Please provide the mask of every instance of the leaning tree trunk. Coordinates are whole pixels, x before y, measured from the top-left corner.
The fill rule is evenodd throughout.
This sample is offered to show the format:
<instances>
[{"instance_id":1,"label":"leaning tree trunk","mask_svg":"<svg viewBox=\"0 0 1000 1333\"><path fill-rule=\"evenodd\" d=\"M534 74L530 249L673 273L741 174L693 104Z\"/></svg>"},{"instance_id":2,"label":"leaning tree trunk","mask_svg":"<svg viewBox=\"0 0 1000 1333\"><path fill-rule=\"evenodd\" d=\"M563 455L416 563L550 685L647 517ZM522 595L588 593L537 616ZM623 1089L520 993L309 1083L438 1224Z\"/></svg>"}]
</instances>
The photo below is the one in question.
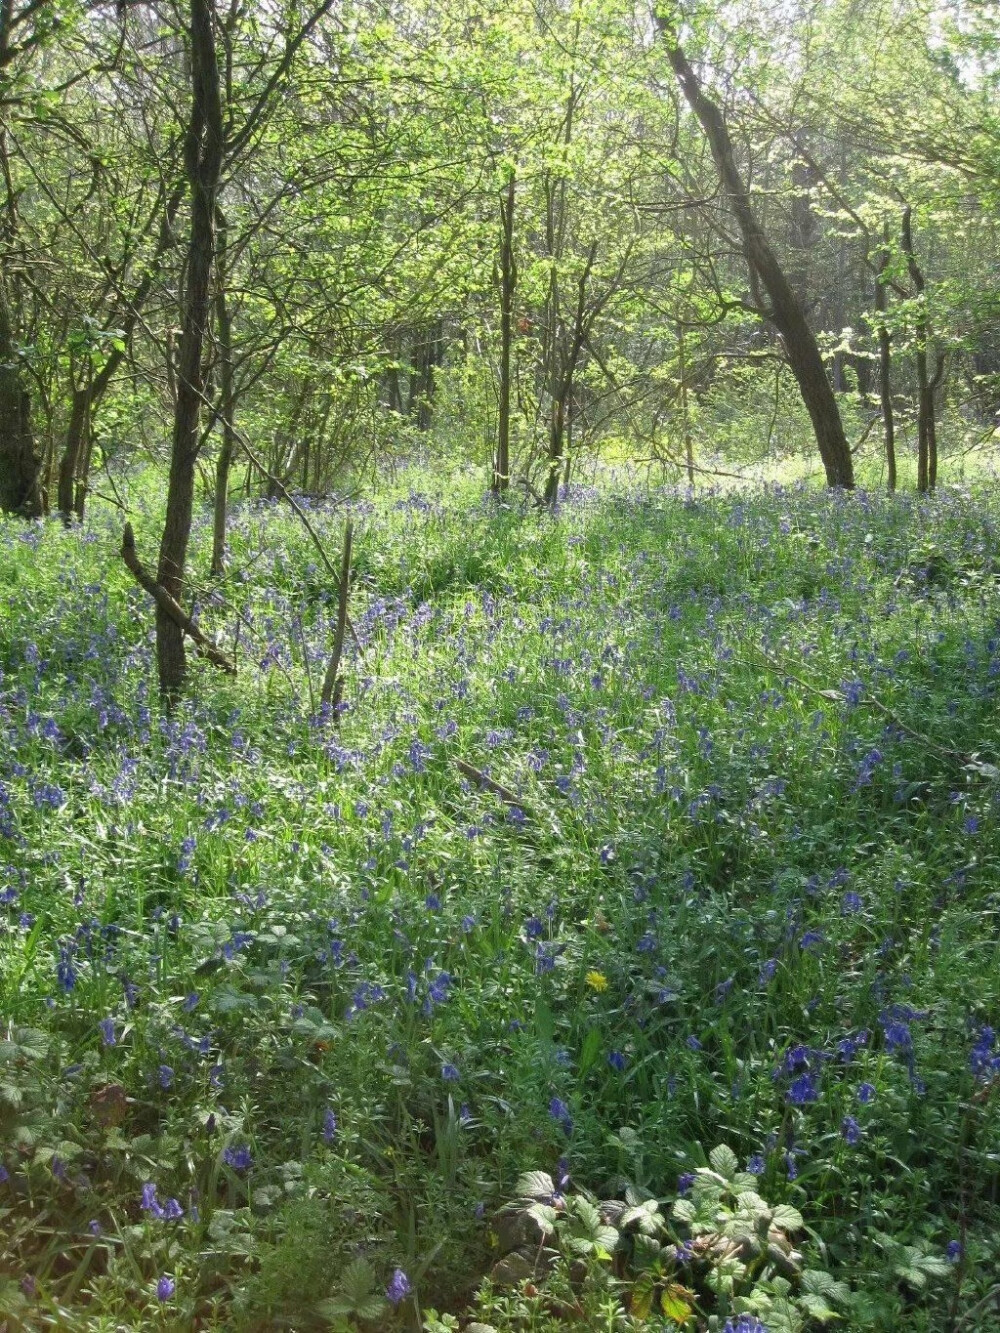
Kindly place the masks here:
<instances>
[{"instance_id":1,"label":"leaning tree trunk","mask_svg":"<svg viewBox=\"0 0 1000 1333\"><path fill-rule=\"evenodd\" d=\"M215 255L215 215L224 148L223 118L214 29L214 0L191 0L192 108L185 144L185 167L191 195L191 217L183 320L177 360L177 386L165 522L159 553L157 581L177 603L182 601L185 564L192 520L196 462L199 450L199 415L204 392L202 357L211 304L211 279ZM186 665L183 628L159 605L155 624L160 690L167 698L177 695L183 683Z\"/></svg>"},{"instance_id":2,"label":"leaning tree trunk","mask_svg":"<svg viewBox=\"0 0 1000 1333\"><path fill-rule=\"evenodd\" d=\"M731 139L721 109L705 94L682 49L677 44L669 20L660 17L657 21L668 43L668 57L685 96L708 139L712 155L742 237L749 266L764 287L771 303L769 318L782 338L786 355L811 420L828 485L849 488L854 484L852 459L836 400L828 379L818 344L805 316L804 310L754 213L750 197L736 166Z\"/></svg>"},{"instance_id":3,"label":"leaning tree trunk","mask_svg":"<svg viewBox=\"0 0 1000 1333\"><path fill-rule=\"evenodd\" d=\"M13 330L13 318L3 277L0 271L0 511L12 513L31 518L40 517L43 511L41 484L41 460L36 451L30 423L30 397L24 386L18 365Z\"/></svg>"}]
</instances>

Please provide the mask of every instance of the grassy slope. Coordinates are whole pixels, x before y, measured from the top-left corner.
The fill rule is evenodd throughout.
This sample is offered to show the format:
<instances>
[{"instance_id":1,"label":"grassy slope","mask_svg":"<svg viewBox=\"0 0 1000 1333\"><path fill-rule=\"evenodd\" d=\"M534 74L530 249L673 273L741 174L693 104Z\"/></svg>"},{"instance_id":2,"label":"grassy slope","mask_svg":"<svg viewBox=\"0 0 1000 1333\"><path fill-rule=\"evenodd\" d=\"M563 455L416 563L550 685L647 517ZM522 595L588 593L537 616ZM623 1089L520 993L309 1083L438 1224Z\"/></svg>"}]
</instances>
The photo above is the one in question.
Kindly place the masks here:
<instances>
[{"instance_id":1,"label":"grassy slope","mask_svg":"<svg viewBox=\"0 0 1000 1333\"><path fill-rule=\"evenodd\" d=\"M282 1316L300 1328L361 1240L381 1273L404 1266L427 1302L459 1304L491 1261L488 1218L523 1169L567 1156L575 1178L595 1188L617 1171L666 1195L703 1144L765 1157L762 1194L801 1206L838 1274L871 1291L875 1323L898 1328L906 1292L886 1271L876 1231L942 1248L964 1236L963 1307L996 1281L998 1095L969 1065L981 1028L999 1021L997 784L944 751L996 756L1000 555L995 498L956 492L928 504L785 490L684 501L654 490L582 494L557 516L494 511L461 486L448 500L417 495L359 508L354 613L364 653L351 656L341 729L312 718L336 606L330 581L294 518L267 507L238 515L225 606L202 593L202 622L232 642L240 612L238 682L196 670L194 702L167 720L154 700L149 607L115 557L117 521L98 515L83 532L0 526L0 864L2 1011L22 1035L4 1049L0 1112L9 1304L40 1325L69 1308L75 1329L154 1317L156 1277L169 1272L178 1288L155 1318L261 1328ZM523 821L461 777L456 757L485 769L523 799ZM940 1328L955 1286L949 1278L910 1311L911 1327ZM171 1222L139 1207L145 1182L185 1212ZM827 1054L782 1074L775 1071L796 1043ZM816 1100L788 1101L795 1075L815 1073ZM342 516L320 511L314 518L334 553ZM571 1135L549 1113L553 1096L567 1103ZM223 1149L246 1146L253 1166L228 1165ZM156 529L150 516L135 522L141 550ZM860 1143L844 1141L844 1116L858 1120ZM208 567L200 528L194 569ZM871 698L920 735L904 734Z\"/></svg>"}]
</instances>

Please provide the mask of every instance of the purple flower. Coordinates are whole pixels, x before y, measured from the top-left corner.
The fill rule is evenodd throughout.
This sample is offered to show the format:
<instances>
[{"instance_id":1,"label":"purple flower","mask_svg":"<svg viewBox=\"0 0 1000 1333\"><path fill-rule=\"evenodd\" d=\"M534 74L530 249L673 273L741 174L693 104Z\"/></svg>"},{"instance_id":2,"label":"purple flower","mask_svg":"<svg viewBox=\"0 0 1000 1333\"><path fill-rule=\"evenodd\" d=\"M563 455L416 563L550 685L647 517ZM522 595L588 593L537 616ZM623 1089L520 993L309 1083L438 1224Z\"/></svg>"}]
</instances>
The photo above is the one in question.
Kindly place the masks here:
<instances>
[{"instance_id":1,"label":"purple flower","mask_svg":"<svg viewBox=\"0 0 1000 1333\"><path fill-rule=\"evenodd\" d=\"M410 1281L402 1269L396 1268L386 1289L386 1298L395 1308L413 1291Z\"/></svg>"},{"instance_id":2,"label":"purple flower","mask_svg":"<svg viewBox=\"0 0 1000 1333\"><path fill-rule=\"evenodd\" d=\"M817 1101L819 1096L818 1081L818 1074L814 1072L806 1072L801 1074L792 1081L786 1094L786 1100L793 1105L803 1105Z\"/></svg>"},{"instance_id":3,"label":"purple flower","mask_svg":"<svg viewBox=\"0 0 1000 1333\"><path fill-rule=\"evenodd\" d=\"M235 1171L240 1172L248 1170L252 1163L252 1155L248 1146L244 1145L230 1146L224 1149L222 1156L225 1164Z\"/></svg>"},{"instance_id":4,"label":"purple flower","mask_svg":"<svg viewBox=\"0 0 1000 1333\"><path fill-rule=\"evenodd\" d=\"M845 1141L850 1146L855 1146L860 1142L862 1135L862 1131L858 1121L852 1116L848 1115L843 1118L841 1125L841 1134Z\"/></svg>"},{"instance_id":5,"label":"purple flower","mask_svg":"<svg viewBox=\"0 0 1000 1333\"><path fill-rule=\"evenodd\" d=\"M325 1111L323 1125L323 1139L328 1144L332 1144L336 1136L337 1130L337 1120L333 1109L328 1107Z\"/></svg>"},{"instance_id":6,"label":"purple flower","mask_svg":"<svg viewBox=\"0 0 1000 1333\"><path fill-rule=\"evenodd\" d=\"M748 1173L757 1176L763 1175L766 1169L765 1158L760 1154L754 1154L749 1159L747 1163L746 1169Z\"/></svg>"},{"instance_id":7,"label":"purple flower","mask_svg":"<svg viewBox=\"0 0 1000 1333\"><path fill-rule=\"evenodd\" d=\"M549 1104L549 1115L558 1122L567 1135L572 1132L573 1124L568 1107L564 1101L557 1097L553 1097Z\"/></svg>"},{"instance_id":8,"label":"purple flower","mask_svg":"<svg viewBox=\"0 0 1000 1333\"><path fill-rule=\"evenodd\" d=\"M964 1251L961 1242L953 1239L948 1244L946 1250L947 1261L953 1264L957 1264L962 1259Z\"/></svg>"},{"instance_id":9,"label":"purple flower","mask_svg":"<svg viewBox=\"0 0 1000 1333\"><path fill-rule=\"evenodd\" d=\"M447 1062L443 1062L441 1069L441 1076L443 1080L450 1082L455 1082L459 1081L461 1077L459 1069L453 1063Z\"/></svg>"},{"instance_id":10,"label":"purple flower","mask_svg":"<svg viewBox=\"0 0 1000 1333\"><path fill-rule=\"evenodd\" d=\"M165 1064L160 1064L157 1076L160 1087L165 1090L172 1086L174 1079L174 1072L173 1068Z\"/></svg>"},{"instance_id":11,"label":"purple flower","mask_svg":"<svg viewBox=\"0 0 1000 1333\"><path fill-rule=\"evenodd\" d=\"M168 1302L176 1290L176 1283L171 1277L164 1275L159 1278L157 1285L156 1292L157 1300L162 1303Z\"/></svg>"},{"instance_id":12,"label":"purple flower","mask_svg":"<svg viewBox=\"0 0 1000 1333\"><path fill-rule=\"evenodd\" d=\"M626 1065L626 1060L624 1055L618 1051L611 1051L608 1056L608 1064L618 1072L624 1072Z\"/></svg>"},{"instance_id":13,"label":"purple flower","mask_svg":"<svg viewBox=\"0 0 1000 1333\"><path fill-rule=\"evenodd\" d=\"M688 1194L696 1178L695 1172L683 1172L678 1176L677 1183L678 1194L683 1196Z\"/></svg>"},{"instance_id":14,"label":"purple flower","mask_svg":"<svg viewBox=\"0 0 1000 1333\"><path fill-rule=\"evenodd\" d=\"M728 1318L721 1333L768 1333L768 1327L757 1317L750 1314L741 1314L733 1318Z\"/></svg>"},{"instance_id":15,"label":"purple flower","mask_svg":"<svg viewBox=\"0 0 1000 1333\"><path fill-rule=\"evenodd\" d=\"M874 1085L869 1082L864 1082L857 1088L857 1095L858 1101L862 1104L868 1104L872 1102L876 1095L876 1089Z\"/></svg>"},{"instance_id":16,"label":"purple flower","mask_svg":"<svg viewBox=\"0 0 1000 1333\"><path fill-rule=\"evenodd\" d=\"M112 1017L106 1017L99 1022L98 1026L100 1031L103 1044L108 1047L116 1046L116 1038L115 1023Z\"/></svg>"},{"instance_id":17,"label":"purple flower","mask_svg":"<svg viewBox=\"0 0 1000 1333\"><path fill-rule=\"evenodd\" d=\"M1000 1069L1000 1055L995 1053L996 1036L993 1027L985 1026L979 1030L970 1053L970 1068L977 1079L986 1082Z\"/></svg>"},{"instance_id":18,"label":"purple flower","mask_svg":"<svg viewBox=\"0 0 1000 1333\"><path fill-rule=\"evenodd\" d=\"M91 1219L88 1224L88 1231L95 1237L99 1237L102 1233L101 1225L97 1219Z\"/></svg>"},{"instance_id":19,"label":"purple flower","mask_svg":"<svg viewBox=\"0 0 1000 1333\"><path fill-rule=\"evenodd\" d=\"M159 1203L157 1195L157 1186L152 1182L147 1182L142 1187L140 1208L158 1221L162 1221L170 1217L181 1216L176 1200L170 1199L166 1207ZM178 1208L177 1212L172 1211L172 1205Z\"/></svg>"},{"instance_id":20,"label":"purple flower","mask_svg":"<svg viewBox=\"0 0 1000 1333\"><path fill-rule=\"evenodd\" d=\"M690 1050L694 1052L700 1051L702 1048L702 1044L696 1036L692 1034L687 1037L685 1043Z\"/></svg>"}]
</instances>

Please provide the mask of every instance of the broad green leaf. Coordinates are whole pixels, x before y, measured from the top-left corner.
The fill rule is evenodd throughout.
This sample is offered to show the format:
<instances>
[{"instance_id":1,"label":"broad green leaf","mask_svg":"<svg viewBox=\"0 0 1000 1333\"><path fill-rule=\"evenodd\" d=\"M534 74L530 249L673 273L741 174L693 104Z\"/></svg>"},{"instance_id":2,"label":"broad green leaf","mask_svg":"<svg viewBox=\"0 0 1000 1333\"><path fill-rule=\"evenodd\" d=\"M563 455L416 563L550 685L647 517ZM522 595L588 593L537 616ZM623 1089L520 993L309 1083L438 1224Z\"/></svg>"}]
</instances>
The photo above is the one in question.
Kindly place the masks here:
<instances>
[{"instance_id":1,"label":"broad green leaf","mask_svg":"<svg viewBox=\"0 0 1000 1333\"><path fill-rule=\"evenodd\" d=\"M731 1181L738 1173L739 1165L736 1155L727 1145L718 1145L709 1153L709 1160L713 1169L727 1181Z\"/></svg>"},{"instance_id":2,"label":"broad green leaf","mask_svg":"<svg viewBox=\"0 0 1000 1333\"><path fill-rule=\"evenodd\" d=\"M775 1208L772 1217L773 1225L787 1232L795 1232L803 1229L804 1221L800 1212L791 1205L783 1204Z\"/></svg>"}]
</instances>

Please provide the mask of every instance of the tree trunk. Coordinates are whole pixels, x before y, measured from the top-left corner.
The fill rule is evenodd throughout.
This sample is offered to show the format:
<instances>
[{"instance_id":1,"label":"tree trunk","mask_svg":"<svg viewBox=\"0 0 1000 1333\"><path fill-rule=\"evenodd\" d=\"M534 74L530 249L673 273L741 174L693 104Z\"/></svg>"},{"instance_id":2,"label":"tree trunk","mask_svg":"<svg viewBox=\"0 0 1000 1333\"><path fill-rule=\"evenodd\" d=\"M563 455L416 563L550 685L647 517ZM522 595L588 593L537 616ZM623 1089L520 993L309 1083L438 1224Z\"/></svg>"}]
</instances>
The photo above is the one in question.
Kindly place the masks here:
<instances>
[{"instance_id":1,"label":"tree trunk","mask_svg":"<svg viewBox=\"0 0 1000 1333\"><path fill-rule=\"evenodd\" d=\"M191 0L192 107L185 145L185 163L191 198L191 219L182 328L177 359L177 387L165 523L159 553L157 581L179 603L182 599L186 558L192 520L196 461L199 450L199 418L203 392L202 356L211 303L211 279L215 255L215 212L223 156L224 132L214 27L214 0ZM156 637L160 690L168 699L176 696L183 684L186 666L183 628L158 605Z\"/></svg>"},{"instance_id":2,"label":"tree trunk","mask_svg":"<svg viewBox=\"0 0 1000 1333\"><path fill-rule=\"evenodd\" d=\"M934 489L937 471L937 456L935 414L935 392L944 369L943 358L939 358L938 366L933 379L928 373L928 353L930 334L926 301L925 280L916 258L912 236L912 210L908 204L904 209L901 226L902 244L918 308L916 324L915 362L918 387L918 465L917 488L922 494Z\"/></svg>"},{"instance_id":3,"label":"tree trunk","mask_svg":"<svg viewBox=\"0 0 1000 1333\"><path fill-rule=\"evenodd\" d=\"M221 210L217 209L217 246L216 319L220 382L220 398L222 429L222 440L216 466L211 569L211 577L219 577L224 573L226 558L226 538L229 476L236 448L235 423L236 401L234 379L232 333L232 317L226 294L226 222Z\"/></svg>"},{"instance_id":4,"label":"tree trunk","mask_svg":"<svg viewBox=\"0 0 1000 1333\"><path fill-rule=\"evenodd\" d=\"M837 405L817 343L801 305L753 211L750 197L737 169L731 139L721 110L703 91L681 48L676 43L670 21L660 17L657 21L667 41L670 62L684 94L709 141L712 156L741 233L749 267L763 285L772 304L768 316L782 338L787 358L809 414L829 485L850 488L854 484L852 458Z\"/></svg>"},{"instance_id":5,"label":"tree trunk","mask_svg":"<svg viewBox=\"0 0 1000 1333\"><path fill-rule=\"evenodd\" d=\"M0 511L37 519L43 512L41 485L41 459L36 451L30 423L30 397L24 386L18 366L13 329L13 317L3 276L0 271Z\"/></svg>"},{"instance_id":6,"label":"tree trunk","mask_svg":"<svg viewBox=\"0 0 1000 1333\"><path fill-rule=\"evenodd\" d=\"M498 446L492 489L497 493L508 489L510 481L510 430L511 364L513 308L517 277L513 245L516 178L512 173L505 192L500 198L501 227L500 278L501 307L500 312L500 368L498 414Z\"/></svg>"},{"instance_id":7,"label":"tree trunk","mask_svg":"<svg viewBox=\"0 0 1000 1333\"><path fill-rule=\"evenodd\" d=\"M879 379L880 402L883 425L885 454L887 467L887 488L890 494L895 492L897 484L897 469L895 451L894 417L891 392L891 339L886 322L887 304L887 291L883 278L889 263L888 224L885 233L886 244L881 253L875 283L875 308L878 313Z\"/></svg>"},{"instance_id":8,"label":"tree trunk","mask_svg":"<svg viewBox=\"0 0 1000 1333\"><path fill-rule=\"evenodd\" d=\"M92 447L91 425L94 415L125 355L124 346L114 345L98 372L94 375L92 363L88 364L86 380L82 387L74 387L71 414L58 475L58 509L67 523L73 513L82 520L84 512ZM125 298L125 313L115 320L122 324L121 343L128 344L162 266L163 259L173 243L173 225L183 197L183 188L178 184L165 199L155 251L130 297Z\"/></svg>"}]
</instances>

